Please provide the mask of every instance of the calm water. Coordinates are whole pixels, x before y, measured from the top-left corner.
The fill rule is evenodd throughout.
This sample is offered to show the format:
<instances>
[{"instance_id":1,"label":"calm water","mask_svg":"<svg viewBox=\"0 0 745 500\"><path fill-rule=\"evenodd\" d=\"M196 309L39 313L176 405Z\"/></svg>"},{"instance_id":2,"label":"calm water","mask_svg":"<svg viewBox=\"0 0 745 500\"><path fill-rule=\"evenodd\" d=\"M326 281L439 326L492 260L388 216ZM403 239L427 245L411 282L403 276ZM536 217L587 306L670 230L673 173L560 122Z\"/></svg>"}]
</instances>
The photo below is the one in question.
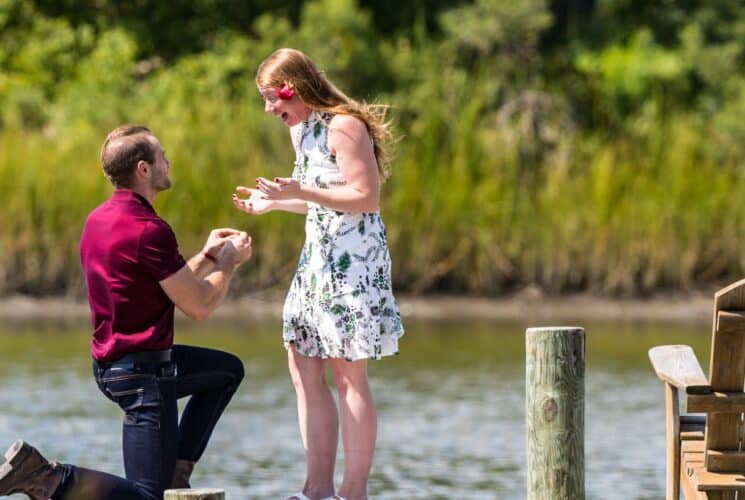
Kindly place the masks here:
<instances>
[{"instance_id":1,"label":"calm water","mask_svg":"<svg viewBox=\"0 0 745 500\"><path fill-rule=\"evenodd\" d=\"M380 418L378 448L369 490L374 499L525 499L524 332L528 324L484 323L428 323L409 320L400 356L372 363L370 373ZM708 357L708 326L582 324L587 330L586 419L586 486L588 499L658 499L664 497L664 426L662 386L654 376L645 353L650 346L666 343L689 343L704 362ZM119 410L99 393L89 374L88 331L85 324L60 325L5 325L0 328L0 446L4 447L20 436L32 442L50 458L121 474ZM228 499L278 499L298 490L303 480L304 460L296 423L294 394L286 370L286 357L278 336L278 324L226 324L208 322L197 325L179 324L178 342L222 348L239 354L246 364L246 379L219 425L193 479L194 486L225 487Z\"/></svg>"}]
</instances>

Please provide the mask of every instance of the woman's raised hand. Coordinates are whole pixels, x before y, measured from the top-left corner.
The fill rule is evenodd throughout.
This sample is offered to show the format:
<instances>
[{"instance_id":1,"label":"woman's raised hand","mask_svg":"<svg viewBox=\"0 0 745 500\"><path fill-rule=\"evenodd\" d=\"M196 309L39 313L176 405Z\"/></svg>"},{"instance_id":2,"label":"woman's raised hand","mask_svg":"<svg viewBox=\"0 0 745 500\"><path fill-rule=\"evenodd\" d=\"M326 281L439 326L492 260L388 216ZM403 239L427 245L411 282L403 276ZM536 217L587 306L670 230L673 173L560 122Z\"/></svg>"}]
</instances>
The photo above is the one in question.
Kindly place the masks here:
<instances>
[{"instance_id":1,"label":"woman's raised hand","mask_svg":"<svg viewBox=\"0 0 745 500\"><path fill-rule=\"evenodd\" d=\"M291 178L287 178L275 177L273 181L259 176L256 181L256 186L267 199L272 200L301 199L301 186L299 182Z\"/></svg>"},{"instance_id":2,"label":"woman's raised hand","mask_svg":"<svg viewBox=\"0 0 745 500\"><path fill-rule=\"evenodd\" d=\"M242 186L237 186L235 189L236 193L233 193L232 200L236 208L252 215L260 215L269 212L272 208L272 200L268 199L262 192L257 189L253 189ZM248 198L240 198L238 194L245 196Z\"/></svg>"}]
</instances>

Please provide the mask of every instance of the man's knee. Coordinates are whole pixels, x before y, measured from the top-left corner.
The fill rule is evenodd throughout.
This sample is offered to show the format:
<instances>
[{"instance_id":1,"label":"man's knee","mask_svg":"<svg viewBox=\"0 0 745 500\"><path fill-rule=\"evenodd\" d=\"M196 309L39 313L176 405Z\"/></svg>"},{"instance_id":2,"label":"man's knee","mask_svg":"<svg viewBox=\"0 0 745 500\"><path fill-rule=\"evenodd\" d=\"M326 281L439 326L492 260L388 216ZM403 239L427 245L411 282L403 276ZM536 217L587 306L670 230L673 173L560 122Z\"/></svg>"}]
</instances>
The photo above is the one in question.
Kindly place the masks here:
<instances>
[{"instance_id":1,"label":"man's knee","mask_svg":"<svg viewBox=\"0 0 745 500\"><path fill-rule=\"evenodd\" d=\"M234 384L236 387L240 384L243 379L245 375L244 365L240 358L230 353L226 353L226 361L224 366L228 369L233 376L234 380Z\"/></svg>"}]
</instances>

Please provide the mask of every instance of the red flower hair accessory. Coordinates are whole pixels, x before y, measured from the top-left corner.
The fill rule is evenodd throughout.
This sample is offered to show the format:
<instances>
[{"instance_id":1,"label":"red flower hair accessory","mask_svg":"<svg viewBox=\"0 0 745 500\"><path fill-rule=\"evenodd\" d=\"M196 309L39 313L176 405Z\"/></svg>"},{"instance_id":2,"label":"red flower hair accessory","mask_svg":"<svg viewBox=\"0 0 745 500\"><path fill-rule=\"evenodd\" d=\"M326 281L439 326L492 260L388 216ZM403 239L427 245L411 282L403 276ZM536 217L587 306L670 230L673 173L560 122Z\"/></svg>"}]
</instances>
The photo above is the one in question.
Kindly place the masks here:
<instances>
[{"instance_id":1,"label":"red flower hair accessory","mask_svg":"<svg viewBox=\"0 0 745 500\"><path fill-rule=\"evenodd\" d=\"M278 97L282 100L286 101L291 100L294 95L294 89L290 83L286 83L278 90Z\"/></svg>"}]
</instances>

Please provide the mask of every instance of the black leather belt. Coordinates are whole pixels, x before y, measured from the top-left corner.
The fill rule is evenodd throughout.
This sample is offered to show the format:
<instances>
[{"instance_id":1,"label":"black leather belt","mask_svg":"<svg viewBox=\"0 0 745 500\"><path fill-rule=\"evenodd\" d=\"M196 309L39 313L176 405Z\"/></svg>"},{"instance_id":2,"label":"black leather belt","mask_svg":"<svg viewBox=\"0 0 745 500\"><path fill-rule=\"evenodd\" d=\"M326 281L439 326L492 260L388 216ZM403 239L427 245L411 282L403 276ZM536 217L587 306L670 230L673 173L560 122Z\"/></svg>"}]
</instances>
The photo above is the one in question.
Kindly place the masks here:
<instances>
[{"instance_id":1,"label":"black leather belt","mask_svg":"<svg viewBox=\"0 0 745 500\"><path fill-rule=\"evenodd\" d=\"M109 368L117 368L139 372L156 373L162 375L175 375L175 366L171 362L171 349L159 351L146 351L134 352L119 359L108 363L98 363L100 367Z\"/></svg>"}]
</instances>

